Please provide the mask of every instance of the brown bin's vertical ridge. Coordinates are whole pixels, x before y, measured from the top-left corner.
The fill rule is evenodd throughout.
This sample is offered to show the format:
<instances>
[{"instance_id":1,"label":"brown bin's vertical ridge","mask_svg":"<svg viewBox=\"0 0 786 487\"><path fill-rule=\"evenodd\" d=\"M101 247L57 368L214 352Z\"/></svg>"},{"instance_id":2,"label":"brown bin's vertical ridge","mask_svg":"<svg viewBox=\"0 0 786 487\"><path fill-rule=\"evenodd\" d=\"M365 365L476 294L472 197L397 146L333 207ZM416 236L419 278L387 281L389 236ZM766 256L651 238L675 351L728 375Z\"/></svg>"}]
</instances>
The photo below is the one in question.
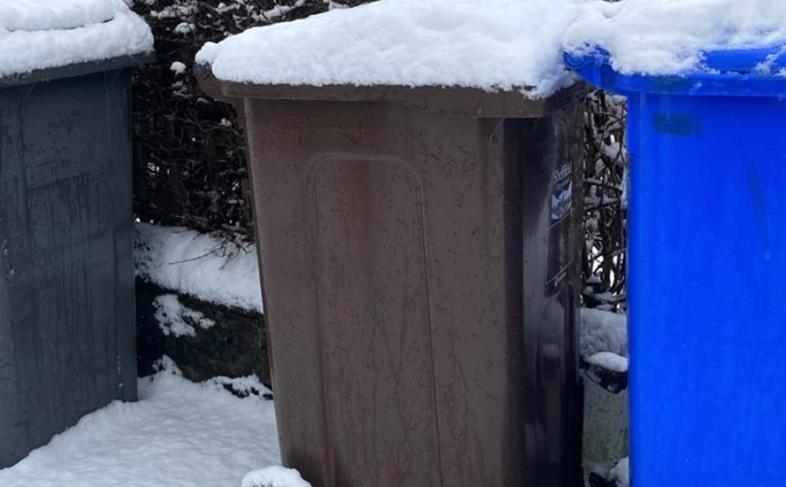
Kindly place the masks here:
<instances>
[{"instance_id":1,"label":"brown bin's vertical ridge","mask_svg":"<svg viewBox=\"0 0 786 487\"><path fill-rule=\"evenodd\" d=\"M273 380L284 464L298 468L314 487L572 487L580 482L578 452L580 417L572 412L578 398L575 365L575 329L578 264L580 206L572 204L579 191L580 109L569 91L546 100L528 100L516 92L492 94L478 90L451 88L261 86L218 82L205 70L200 81L211 94L234 100L245 121L273 365Z\"/></svg>"}]
</instances>

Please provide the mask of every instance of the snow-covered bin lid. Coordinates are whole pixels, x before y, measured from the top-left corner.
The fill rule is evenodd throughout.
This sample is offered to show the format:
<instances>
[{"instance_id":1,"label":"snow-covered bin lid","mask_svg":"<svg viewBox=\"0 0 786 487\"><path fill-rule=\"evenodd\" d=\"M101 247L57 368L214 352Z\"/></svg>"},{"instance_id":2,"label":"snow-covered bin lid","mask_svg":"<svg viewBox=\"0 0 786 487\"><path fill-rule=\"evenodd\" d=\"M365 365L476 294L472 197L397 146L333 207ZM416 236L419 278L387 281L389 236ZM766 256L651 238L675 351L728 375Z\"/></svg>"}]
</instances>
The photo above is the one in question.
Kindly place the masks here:
<instances>
[{"instance_id":1,"label":"snow-covered bin lid","mask_svg":"<svg viewBox=\"0 0 786 487\"><path fill-rule=\"evenodd\" d=\"M545 98L575 83L576 78L565 69L561 57L561 37L584 0L382 0L350 9L338 9L301 20L254 28L216 44L208 43L197 54L198 69L209 72L221 82L274 86L347 87L456 87L495 92L511 92L531 98Z\"/></svg>"},{"instance_id":2,"label":"snow-covered bin lid","mask_svg":"<svg viewBox=\"0 0 786 487\"><path fill-rule=\"evenodd\" d=\"M142 19L131 11L124 0L0 0L0 80L23 77L33 72L79 64L90 63L153 53L153 38L151 30Z\"/></svg>"},{"instance_id":3,"label":"snow-covered bin lid","mask_svg":"<svg viewBox=\"0 0 786 487\"><path fill-rule=\"evenodd\" d=\"M786 51L779 46L786 46L786 0L625 0L617 3L599 2L587 3L580 8L575 20L565 33L564 46L566 52L577 57L589 55L601 48L612 68L620 74L657 76L723 72L729 68L736 70L747 67L738 63L751 63L757 54L764 54L754 68L762 74L769 71L786 73L778 61Z\"/></svg>"},{"instance_id":4,"label":"snow-covered bin lid","mask_svg":"<svg viewBox=\"0 0 786 487\"><path fill-rule=\"evenodd\" d=\"M593 84L609 91L626 94L637 93L652 93L676 95L707 96L786 97L786 2L781 0L625 0L618 3L599 2L586 4L565 34L564 41L566 63Z\"/></svg>"}]
</instances>

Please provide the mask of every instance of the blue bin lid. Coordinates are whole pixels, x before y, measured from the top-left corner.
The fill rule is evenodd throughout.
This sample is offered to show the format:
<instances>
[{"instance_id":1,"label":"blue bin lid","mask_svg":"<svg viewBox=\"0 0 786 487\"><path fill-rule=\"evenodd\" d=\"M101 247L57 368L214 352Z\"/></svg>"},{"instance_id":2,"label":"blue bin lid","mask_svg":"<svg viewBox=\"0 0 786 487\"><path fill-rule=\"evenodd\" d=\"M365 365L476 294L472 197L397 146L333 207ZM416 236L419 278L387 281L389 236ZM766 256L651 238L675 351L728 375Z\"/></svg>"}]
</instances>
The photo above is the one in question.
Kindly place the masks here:
<instances>
[{"instance_id":1,"label":"blue bin lid","mask_svg":"<svg viewBox=\"0 0 786 487\"><path fill-rule=\"evenodd\" d=\"M596 86L605 90L622 94L643 93L705 96L786 97L786 47L778 46L769 48L724 50L709 51L704 53L705 68L700 71L669 75L623 74L616 71L611 65L610 54L600 47L589 53L578 54L565 53L564 58L568 67ZM760 69L766 66L766 70Z\"/></svg>"}]
</instances>

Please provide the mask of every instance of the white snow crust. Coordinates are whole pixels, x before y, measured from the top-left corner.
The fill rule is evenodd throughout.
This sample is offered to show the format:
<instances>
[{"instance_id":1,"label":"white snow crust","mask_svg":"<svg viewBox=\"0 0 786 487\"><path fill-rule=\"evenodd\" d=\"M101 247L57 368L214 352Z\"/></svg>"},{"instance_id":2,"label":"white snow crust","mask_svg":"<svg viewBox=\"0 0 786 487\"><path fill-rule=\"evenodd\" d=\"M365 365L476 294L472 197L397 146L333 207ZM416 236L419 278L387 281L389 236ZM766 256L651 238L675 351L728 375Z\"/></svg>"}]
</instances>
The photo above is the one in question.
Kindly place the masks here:
<instances>
[{"instance_id":1,"label":"white snow crust","mask_svg":"<svg viewBox=\"0 0 786 487\"><path fill-rule=\"evenodd\" d=\"M629 457L625 457L617 463L617 465L610 471L611 479L616 482L617 487L629 487L630 483L629 462Z\"/></svg>"},{"instance_id":2,"label":"white snow crust","mask_svg":"<svg viewBox=\"0 0 786 487\"><path fill-rule=\"evenodd\" d=\"M135 227L134 261L137 275L165 288L194 296L205 301L262 313L263 308L256 247L252 245L242 245L233 241L223 241L213 236L182 228L155 226L138 222Z\"/></svg>"},{"instance_id":3,"label":"white snow crust","mask_svg":"<svg viewBox=\"0 0 786 487\"><path fill-rule=\"evenodd\" d=\"M596 1L582 6L576 20L564 35L565 50L584 54L598 46L608 51L614 69L624 74L668 75L706 70L702 53L709 51L748 48L762 48L786 45L786 0L625 0L615 3Z\"/></svg>"},{"instance_id":4,"label":"white snow crust","mask_svg":"<svg viewBox=\"0 0 786 487\"><path fill-rule=\"evenodd\" d=\"M186 336L195 337L197 333L195 325L201 329L209 329L217 323L206 317L200 312L189 308L181 303L177 295L173 294L165 294L156 297L153 302L154 310L154 317L157 321L159 327L165 336L170 336L181 337Z\"/></svg>"},{"instance_id":5,"label":"white snow crust","mask_svg":"<svg viewBox=\"0 0 786 487\"><path fill-rule=\"evenodd\" d=\"M589 364L598 366L604 369L621 373L627 372L628 368L628 358L624 357L612 352L599 352L590 356L586 359Z\"/></svg>"},{"instance_id":6,"label":"white snow crust","mask_svg":"<svg viewBox=\"0 0 786 487\"><path fill-rule=\"evenodd\" d=\"M153 37L149 27L141 18L132 12L122 0L1 0L0 5L0 77L25 74L37 69L52 68L149 52L153 51Z\"/></svg>"},{"instance_id":7,"label":"white snow crust","mask_svg":"<svg viewBox=\"0 0 786 487\"><path fill-rule=\"evenodd\" d=\"M627 334L627 315L596 309L582 308L580 312L581 319L580 338L580 352L586 358L602 352L611 352L622 357L626 357L628 353Z\"/></svg>"},{"instance_id":8,"label":"white snow crust","mask_svg":"<svg viewBox=\"0 0 786 487\"><path fill-rule=\"evenodd\" d=\"M0 4L0 28L9 31L22 31L69 29L111 20L118 8L118 0L3 0Z\"/></svg>"},{"instance_id":9,"label":"white snow crust","mask_svg":"<svg viewBox=\"0 0 786 487\"><path fill-rule=\"evenodd\" d=\"M49 444L34 451L25 459L12 467L0 470L0 486L9 487L237 487L247 472L260 466L280 463L277 431L273 403L254 395L241 399L226 391L219 379L197 384L180 377L172 361L164 360L165 371L139 381L140 401L136 403L116 402L81 419L77 425L54 438ZM257 390L266 390L256 378L250 377L245 380L255 382Z\"/></svg>"},{"instance_id":10,"label":"white snow crust","mask_svg":"<svg viewBox=\"0 0 786 487\"><path fill-rule=\"evenodd\" d=\"M187 68L185 64L179 61L174 61L170 66L170 70L176 74L177 75L183 74L186 70Z\"/></svg>"},{"instance_id":11,"label":"white snow crust","mask_svg":"<svg viewBox=\"0 0 786 487\"><path fill-rule=\"evenodd\" d=\"M303 479L298 471L294 469L285 468L280 466L271 466L260 470L250 472L242 479L241 487L311 487L311 484Z\"/></svg>"},{"instance_id":12,"label":"white snow crust","mask_svg":"<svg viewBox=\"0 0 786 487\"><path fill-rule=\"evenodd\" d=\"M337 9L301 20L254 28L216 44L208 42L197 55L197 63L212 65L213 74L224 81L319 86L334 84L363 86L379 85L475 87L490 90L532 89L525 93L532 97L546 96L572 83L575 78L564 68L561 56L562 37L584 0L381 0L373 3L350 9Z\"/></svg>"}]
</instances>

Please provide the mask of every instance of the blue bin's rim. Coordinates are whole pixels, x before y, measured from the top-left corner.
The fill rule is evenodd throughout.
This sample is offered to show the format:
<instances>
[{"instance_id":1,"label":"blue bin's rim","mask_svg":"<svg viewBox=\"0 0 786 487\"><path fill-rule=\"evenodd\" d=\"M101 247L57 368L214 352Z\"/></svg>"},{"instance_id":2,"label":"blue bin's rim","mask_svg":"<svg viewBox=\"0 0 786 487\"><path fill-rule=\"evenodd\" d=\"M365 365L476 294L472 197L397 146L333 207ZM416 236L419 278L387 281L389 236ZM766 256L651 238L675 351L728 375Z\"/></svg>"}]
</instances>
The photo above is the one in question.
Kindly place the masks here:
<instances>
[{"instance_id":1,"label":"blue bin's rim","mask_svg":"<svg viewBox=\"0 0 786 487\"><path fill-rule=\"evenodd\" d=\"M599 88L624 95L638 93L702 96L725 96L786 98L786 75L770 74L786 69L786 47L779 46L769 48L707 51L704 55L706 70L670 75L621 74L612 67L609 53L603 49L597 48L591 52L579 54L565 53L564 60L568 67ZM766 63L769 72L761 72L757 69Z\"/></svg>"}]
</instances>

